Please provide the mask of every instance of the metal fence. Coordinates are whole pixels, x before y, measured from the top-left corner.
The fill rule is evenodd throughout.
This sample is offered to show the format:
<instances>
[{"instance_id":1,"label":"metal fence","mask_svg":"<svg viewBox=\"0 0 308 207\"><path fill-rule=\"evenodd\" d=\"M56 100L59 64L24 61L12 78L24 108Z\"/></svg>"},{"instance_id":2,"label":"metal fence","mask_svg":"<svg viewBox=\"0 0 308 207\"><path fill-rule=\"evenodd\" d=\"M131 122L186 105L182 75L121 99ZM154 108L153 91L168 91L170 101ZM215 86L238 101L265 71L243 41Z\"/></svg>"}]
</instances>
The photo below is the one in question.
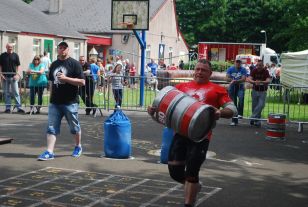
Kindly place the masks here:
<instances>
[{"instance_id":1,"label":"metal fence","mask_svg":"<svg viewBox=\"0 0 308 207\"><path fill-rule=\"evenodd\" d=\"M277 84L270 84L268 88L266 102L265 106L262 112L262 121L266 121L269 114L273 113L282 114L286 114L289 122L298 124L298 131L303 131L303 124L308 124L308 87L298 87L286 88L285 86ZM164 87L170 85L175 85L182 82L186 82L192 80L185 78L155 78L147 76L143 77L138 76L134 77L123 77L125 84L123 89L122 106L121 105L122 110L135 111L146 111L147 106L151 105L159 90ZM112 90L111 81L101 76L101 80L96 83L94 87L87 85L83 88L85 94L89 93L93 92L93 97L89 99L89 103L84 102L80 98L80 108L93 110L91 112L94 116L99 115L99 111L102 114L101 110L113 110L116 104L116 102ZM19 89L23 107L28 108L30 107L30 90L27 82L27 78L25 78L19 82ZM251 107L252 103L251 96L251 85L246 83L243 119L249 119L251 115ZM48 107L50 94L48 89L44 88L42 107ZM144 80L145 84L144 91L142 98L140 95L140 82ZM0 90L0 105L5 106L3 91ZM224 86L227 90L228 86L228 82L220 81L212 81ZM36 98L34 107L38 107Z\"/></svg>"},{"instance_id":2,"label":"metal fence","mask_svg":"<svg viewBox=\"0 0 308 207\"><path fill-rule=\"evenodd\" d=\"M282 85L278 84L270 84L267 92L266 103L264 108L262 112L262 120L267 120L268 116L273 113L276 114L286 114L287 119L290 123L294 123L298 124L298 131L302 132L303 128L303 124L308 124L308 103L307 94L302 91L308 87L296 87L288 88ZM249 118L251 114L251 108L252 104L251 95L251 90L249 86L245 93L245 98L244 117Z\"/></svg>"}]
</instances>

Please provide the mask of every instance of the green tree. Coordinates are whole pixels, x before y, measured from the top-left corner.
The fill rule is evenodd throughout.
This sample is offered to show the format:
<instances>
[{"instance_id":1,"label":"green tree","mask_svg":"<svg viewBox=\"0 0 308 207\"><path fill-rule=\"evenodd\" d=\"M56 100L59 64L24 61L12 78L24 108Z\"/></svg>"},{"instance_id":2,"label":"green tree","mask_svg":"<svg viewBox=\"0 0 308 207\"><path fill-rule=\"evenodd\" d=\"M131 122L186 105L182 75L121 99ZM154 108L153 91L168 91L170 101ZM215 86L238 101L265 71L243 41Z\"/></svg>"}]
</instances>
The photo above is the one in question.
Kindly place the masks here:
<instances>
[{"instance_id":1,"label":"green tree","mask_svg":"<svg viewBox=\"0 0 308 207\"><path fill-rule=\"evenodd\" d=\"M210 39L214 40L219 38L217 35L225 32L225 28L226 28L224 16L225 16L226 2L225 0L194 0L190 1L184 0L178 0L176 5L177 7L177 12L179 23L180 28L183 33L186 40L190 45L195 44L200 41L204 41Z\"/></svg>"},{"instance_id":2,"label":"green tree","mask_svg":"<svg viewBox=\"0 0 308 207\"><path fill-rule=\"evenodd\" d=\"M207 41L205 40L210 39L213 41L219 41L220 37L220 34L224 34L226 31L226 23L225 19L226 9L226 1L224 0L207 0L202 6L202 13L198 14L199 20L196 26L198 33L195 34L195 38L200 41Z\"/></svg>"},{"instance_id":3,"label":"green tree","mask_svg":"<svg viewBox=\"0 0 308 207\"><path fill-rule=\"evenodd\" d=\"M225 41L230 42L262 42L261 35L259 34L261 29L259 25L258 27L260 21L261 7L260 1L244 1L240 0L234 1L229 0L227 3L227 19L226 17L227 27L225 37Z\"/></svg>"},{"instance_id":4,"label":"green tree","mask_svg":"<svg viewBox=\"0 0 308 207\"><path fill-rule=\"evenodd\" d=\"M237 42L246 42L261 43L265 41L264 34L259 32L265 29L267 36L267 46L279 52L291 50L299 50L308 49L308 4L307 0L257 0L253 1L243 0L220 0L216 1L210 0L176 0L177 12L180 28L186 40L191 46L201 41Z\"/></svg>"},{"instance_id":5,"label":"green tree","mask_svg":"<svg viewBox=\"0 0 308 207\"><path fill-rule=\"evenodd\" d=\"M283 49L289 51L296 51L308 49L308 2L305 0L298 0L294 1L286 1L285 8L281 21L285 25L281 25L280 32L276 34L273 38L278 40L284 43L286 47Z\"/></svg>"},{"instance_id":6,"label":"green tree","mask_svg":"<svg viewBox=\"0 0 308 207\"><path fill-rule=\"evenodd\" d=\"M267 37L267 47L273 48L275 51L279 53L285 50L286 46L285 44L280 43L285 42L285 40L275 38L275 35L280 33L281 32L281 28L286 24L282 17L283 17L285 10L286 6L285 6L287 1L290 1L288 0L268 0L266 1L261 1L261 16L260 14L258 25L261 25L260 29L262 29L266 31Z\"/></svg>"}]
</instances>

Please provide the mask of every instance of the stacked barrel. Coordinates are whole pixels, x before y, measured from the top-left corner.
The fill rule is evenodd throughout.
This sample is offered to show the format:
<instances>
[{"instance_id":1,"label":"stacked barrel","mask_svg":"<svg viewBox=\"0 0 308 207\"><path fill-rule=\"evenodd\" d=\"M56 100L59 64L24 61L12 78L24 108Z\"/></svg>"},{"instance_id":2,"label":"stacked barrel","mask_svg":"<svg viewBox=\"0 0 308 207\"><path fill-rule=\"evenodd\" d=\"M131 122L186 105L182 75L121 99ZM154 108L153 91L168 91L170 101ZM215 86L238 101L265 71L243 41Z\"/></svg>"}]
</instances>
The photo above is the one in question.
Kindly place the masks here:
<instances>
[{"instance_id":1,"label":"stacked barrel","mask_svg":"<svg viewBox=\"0 0 308 207\"><path fill-rule=\"evenodd\" d=\"M280 114L271 113L268 117L267 126L266 139L269 140L273 140L277 141L281 140L285 140L286 119L286 115L284 114Z\"/></svg>"}]
</instances>

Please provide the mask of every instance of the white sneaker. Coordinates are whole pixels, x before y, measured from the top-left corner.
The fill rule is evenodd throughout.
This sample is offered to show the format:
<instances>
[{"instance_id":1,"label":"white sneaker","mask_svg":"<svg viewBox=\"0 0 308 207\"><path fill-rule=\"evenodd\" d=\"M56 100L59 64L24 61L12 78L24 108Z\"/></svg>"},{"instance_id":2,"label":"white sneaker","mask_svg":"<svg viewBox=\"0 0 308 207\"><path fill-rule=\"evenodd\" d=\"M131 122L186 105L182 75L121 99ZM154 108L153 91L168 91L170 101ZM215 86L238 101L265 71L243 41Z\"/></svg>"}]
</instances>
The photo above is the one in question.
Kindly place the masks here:
<instances>
[{"instance_id":1,"label":"white sneaker","mask_svg":"<svg viewBox=\"0 0 308 207\"><path fill-rule=\"evenodd\" d=\"M232 122L231 121L230 126L236 126L238 124L234 122Z\"/></svg>"}]
</instances>

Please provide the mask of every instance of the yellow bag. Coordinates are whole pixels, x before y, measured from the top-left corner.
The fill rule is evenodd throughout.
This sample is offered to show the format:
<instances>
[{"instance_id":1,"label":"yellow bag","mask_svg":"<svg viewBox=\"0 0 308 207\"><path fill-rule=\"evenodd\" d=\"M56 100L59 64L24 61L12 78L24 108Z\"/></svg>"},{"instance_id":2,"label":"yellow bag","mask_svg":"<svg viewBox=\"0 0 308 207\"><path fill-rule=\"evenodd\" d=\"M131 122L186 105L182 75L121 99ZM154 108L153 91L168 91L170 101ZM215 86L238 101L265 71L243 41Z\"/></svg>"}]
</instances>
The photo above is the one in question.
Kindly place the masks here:
<instances>
[{"instance_id":1,"label":"yellow bag","mask_svg":"<svg viewBox=\"0 0 308 207\"><path fill-rule=\"evenodd\" d=\"M32 74L32 80L36 80L38 77L38 75L36 74Z\"/></svg>"}]
</instances>

